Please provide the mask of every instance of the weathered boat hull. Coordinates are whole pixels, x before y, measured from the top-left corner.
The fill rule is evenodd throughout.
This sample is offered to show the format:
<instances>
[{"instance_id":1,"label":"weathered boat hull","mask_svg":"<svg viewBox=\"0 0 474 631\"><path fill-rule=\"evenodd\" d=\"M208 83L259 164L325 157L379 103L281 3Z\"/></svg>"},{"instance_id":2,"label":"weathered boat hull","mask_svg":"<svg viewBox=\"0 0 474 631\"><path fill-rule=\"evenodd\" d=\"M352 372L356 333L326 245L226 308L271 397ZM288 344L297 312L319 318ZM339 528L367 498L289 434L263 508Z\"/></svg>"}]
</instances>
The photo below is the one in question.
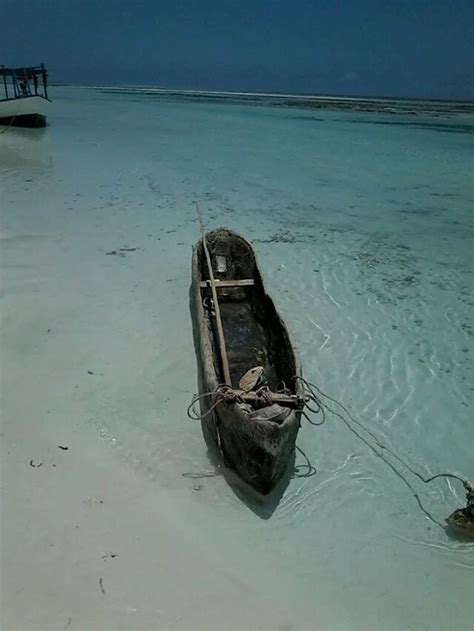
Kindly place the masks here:
<instances>
[{"instance_id":1,"label":"weathered boat hull","mask_svg":"<svg viewBox=\"0 0 474 631\"><path fill-rule=\"evenodd\" d=\"M0 100L0 125L30 127L44 127L46 124L46 116L50 103L46 98L39 96Z\"/></svg>"},{"instance_id":2,"label":"weathered boat hull","mask_svg":"<svg viewBox=\"0 0 474 631\"><path fill-rule=\"evenodd\" d=\"M227 257L229 270L215 273L218 282L230 277L252 278L254 286L219 291L219 302L233 384L237 388L238 380L248 370L258 364L264 365L270 388L275 392L281 380L293 394L302 396L303 392L299 381L293 378L301 375L301 368L289 331L265 289L252 247L245 239L228 230L220 229L206 234L214 270L218 269L215 256ZM226 466L234 470L240 478L261 494L268 494L282 477L294 455L296 439L300 425L301 410L268 405L256 410L242 404L221 401L210 411L213 401L210 396L201 399L202 428L206 442L216 448L222 457ZM191 310L199 376L199 390L201 394L213 392L223 381L212 315L204 308L201 282L208 279L201 240L193 251L191 297Z\"/></svg>"}]
</instances>

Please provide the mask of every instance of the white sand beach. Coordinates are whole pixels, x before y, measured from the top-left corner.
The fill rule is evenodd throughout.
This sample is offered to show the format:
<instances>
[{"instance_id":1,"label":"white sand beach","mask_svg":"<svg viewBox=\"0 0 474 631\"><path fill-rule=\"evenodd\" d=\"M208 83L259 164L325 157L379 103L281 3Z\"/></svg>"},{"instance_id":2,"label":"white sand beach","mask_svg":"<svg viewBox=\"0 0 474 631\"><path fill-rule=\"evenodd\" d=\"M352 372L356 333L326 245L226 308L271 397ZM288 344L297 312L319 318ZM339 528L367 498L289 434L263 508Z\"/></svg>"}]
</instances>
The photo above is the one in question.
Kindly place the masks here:
<instances>
[{"instance_id":1,"label":"white sand beach","mask_svg":"<svg viewBox=\"0 0 474 631\"><path fill-rule=\"evenodd\" d=\"M51 223L41 218L48 208L28 190L19 213L6 213L3 218L9 225L29 225L31 235L16 230L2 235L2 534L2 607L3 629L288 628L292 615L276 596L283 587L272 585L272 568L256 563L251 546L242 545L229 550L229 537L218 532L225 524L206 524L206 510L198 496L207 491L194 480L184 480L175 468L168 472L180 488L162 488L156 477L123 461L113 439L101 432L90 412L107 415L111 424L123 414L155 416L163 401L177 395L174 379L166 375L167 366L181 360L182 344L174 348L175 341L184 335L188 343L182 386L194 388L193 352L186 312L178 317L166 313L156 321L144 318L131 294L124 298L113 284L113 266L121 266L133 288L135 279L126 270L127 259L105 255L105 250L120 242L120 234L99 232L84 248L83 236L55 213ZM199 427L191 425L175 402L179 431L194 432L196 445L200 445ZM190 249L179 263L179 273L186 272ZM155 299L170 286L158 279ZM100 251L97 245L100 236L107 247ZM186 403L193 392L186 392L180 403ZM168 454L167 465L173 467L173 453ZM155 270L163 262L153 256ZM232 539L236 544L240 533L233 533ZM159 374L160 360L166 374Z\"/></svg>"}]
</instances>

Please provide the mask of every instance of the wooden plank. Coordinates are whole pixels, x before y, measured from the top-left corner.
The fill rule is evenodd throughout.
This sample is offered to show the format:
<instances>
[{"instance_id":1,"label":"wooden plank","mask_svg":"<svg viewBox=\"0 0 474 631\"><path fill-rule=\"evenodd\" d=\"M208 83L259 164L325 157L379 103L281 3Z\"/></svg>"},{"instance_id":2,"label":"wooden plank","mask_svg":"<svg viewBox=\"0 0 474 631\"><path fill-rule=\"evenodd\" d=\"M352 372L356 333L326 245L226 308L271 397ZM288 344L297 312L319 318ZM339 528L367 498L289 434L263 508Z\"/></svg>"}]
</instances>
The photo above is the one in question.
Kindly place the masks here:
<instances>
[{"instance_id":1,"label":"wooden plank","mask_svg":"<svg viewBox=\"0 0 474 631\"><path fill-rule=\"evenodd\" d=\"M219 344L224 376L224 380L227 385L232 386L230 372L227 355L224 334L217 295L216 284L214 277L210 255L207 247L207 243L199 203L196 201L197 212L201 230L203 247L205 252L210 279L212 295L214 303L215 316L216 320Z\"/></svg>"},{"instance_id":2,"label":"wooden plank","mask_svg":"<svg viewBox=\"0 0 474 631\"><path fill-rule=\"evenodd\" d=\"M238 287L253 286L256 282L252 279L228 280L224 280L214 279L216 289L217 288ZM200 281L200 287L203 288L211 287L211 280L205 281Z\"/></svg>"},{"instance_id":3,"label":"wooden plank","mask_svg":"<svg viewBox=\"0 0 474 631\"><path fill-rule=\"evenodd\" d=\"M305 402L303 397L295 395L288 395L270 392L270 394L272 403L276 403L284 407L289 407L295 409L303 409ZM263 398L258 396L256 391L246 392L238 390L233 390L243 402L254 405Z\"/></svg>"},{"instance_id":4,"label":"wooden plank","mask_svg":"<svg viewBox=\"0 0 474 631\"><path fill-rule=\"evenodd\" d=\"M298 408L302 408L304 405L304 399L295 395L287 395L275 393L271 393L271 397L272 403L276 403L280 405L285 407ZM241 396L246 403L255 404L259 398L256 392L251 392L243 393L242 391Z\"/></svg>"}]
</instances>

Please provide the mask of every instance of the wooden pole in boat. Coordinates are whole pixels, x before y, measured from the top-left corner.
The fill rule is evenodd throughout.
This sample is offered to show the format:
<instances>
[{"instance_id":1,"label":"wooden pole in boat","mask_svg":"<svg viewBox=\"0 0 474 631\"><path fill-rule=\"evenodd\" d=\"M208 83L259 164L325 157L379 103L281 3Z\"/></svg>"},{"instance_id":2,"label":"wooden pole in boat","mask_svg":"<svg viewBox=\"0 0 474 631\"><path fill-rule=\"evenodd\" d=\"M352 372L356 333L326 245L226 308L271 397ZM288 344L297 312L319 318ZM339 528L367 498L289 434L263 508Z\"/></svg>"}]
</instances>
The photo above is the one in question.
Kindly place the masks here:
<instances>
[{"instance_id":1,"label":"wooden pole in boat","mask_svg":"<svg viewBox=\"0 0 474 631\"><path fill-rule=\"evenodd\" d=\"M227 355L224 334L220 312L215 282L210 255L208 249L202 218L201 210L198 201L196 201L196 205L201 234L211 283L211 289L214 305L217 328L220 350L222 364L225 384L232 387L231 379Z\"/></svg>"}]
</instances>

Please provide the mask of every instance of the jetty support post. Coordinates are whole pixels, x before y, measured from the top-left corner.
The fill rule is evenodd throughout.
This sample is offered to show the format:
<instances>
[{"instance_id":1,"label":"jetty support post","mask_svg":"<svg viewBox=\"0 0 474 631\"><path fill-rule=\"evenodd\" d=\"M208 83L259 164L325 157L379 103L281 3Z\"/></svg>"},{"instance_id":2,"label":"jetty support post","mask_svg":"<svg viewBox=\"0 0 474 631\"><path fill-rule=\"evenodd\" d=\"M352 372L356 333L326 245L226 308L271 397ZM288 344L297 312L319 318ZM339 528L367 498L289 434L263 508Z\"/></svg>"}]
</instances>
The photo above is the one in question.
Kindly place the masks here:
<instances>
[{"instance_id":1,"label":"jetty support post","mask_svg":"<svg viewBox=\"0 0 474 631\"><path fill-rule=\"evenodd\" d=\"M46 99L48 98L47 83L47 72L45 68L44 63L41 63L41 69L43 84L44 91L44 95Z\"/></svg>"},{"instance_id":2,"label":"jetty support post","mask_svg":"<svg viewBox=\"0 0 474 631\"><path fill-rule=\"evenodd\" d=\"M3 71L3 81L4 85L5 97L7 99L9 98L8 93L8 86L6 78L6 75ZM2 70L6 67L3 65L1 66Z\"/></svg>"}]
</instances>

